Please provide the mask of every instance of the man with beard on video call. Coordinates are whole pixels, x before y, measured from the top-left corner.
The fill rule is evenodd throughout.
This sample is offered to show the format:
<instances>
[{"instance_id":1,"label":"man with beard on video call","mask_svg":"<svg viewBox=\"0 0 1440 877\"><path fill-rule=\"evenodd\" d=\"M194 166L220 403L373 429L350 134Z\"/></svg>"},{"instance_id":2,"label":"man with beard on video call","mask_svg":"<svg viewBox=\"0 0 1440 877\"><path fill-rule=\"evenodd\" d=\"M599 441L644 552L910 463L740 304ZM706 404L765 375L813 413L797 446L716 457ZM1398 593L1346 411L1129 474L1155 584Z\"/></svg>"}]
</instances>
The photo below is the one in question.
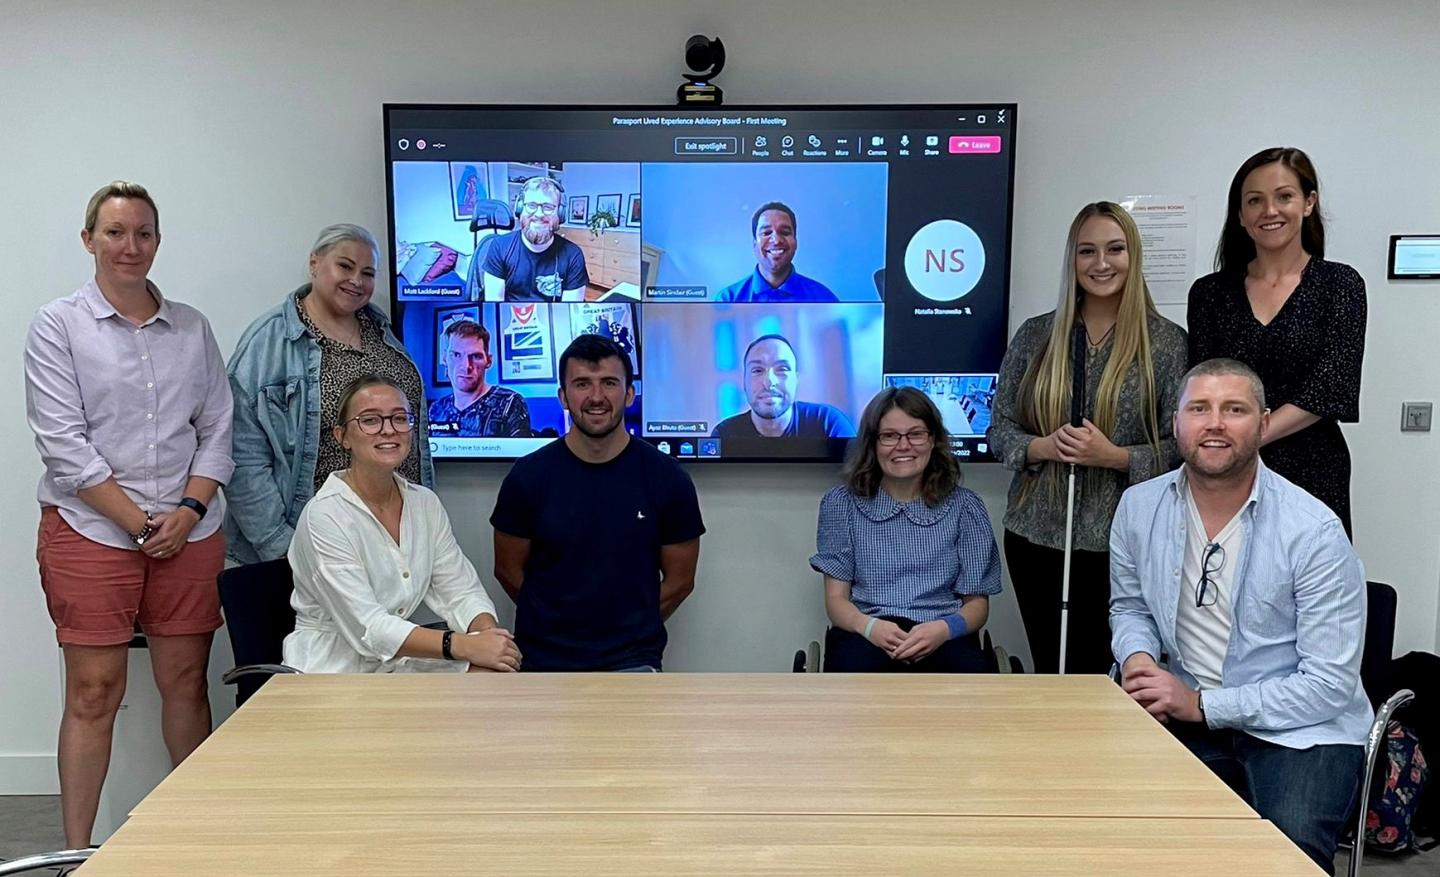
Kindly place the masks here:
<instances>
[{"instance_id":1,"label":"man with beard on video call","mask_svg":"<svg viewBox=\"0 0 1440 877\"><path fill-rule=\"evenodd\" d=\"M770 455L802 454L814 449L809 447L785 448L782 444L768 445L770 439L782 438L821 441L855 436L854 426L843 412L829 404L797 400L798 364L793 345L783 336L769 333L752 341L745 350L742 365L749 408L722 420L712 430L711 436L722 439L727 453Z\"/></svg>"},{"instance_id":2,"label":"man with beard on video call","mask_svg":"<svg viewBox=\"0 0 1440 877\"><path fill-rule=\"evenodd\" d=\"M555 233L562 220L561 205L563 194L557 183L545 176L536 176L525 181L516 203L517 230L496 236L482 264L485 301L581 302L589 279L583 252L578 246Z\"/></svg>"}]
</instances>

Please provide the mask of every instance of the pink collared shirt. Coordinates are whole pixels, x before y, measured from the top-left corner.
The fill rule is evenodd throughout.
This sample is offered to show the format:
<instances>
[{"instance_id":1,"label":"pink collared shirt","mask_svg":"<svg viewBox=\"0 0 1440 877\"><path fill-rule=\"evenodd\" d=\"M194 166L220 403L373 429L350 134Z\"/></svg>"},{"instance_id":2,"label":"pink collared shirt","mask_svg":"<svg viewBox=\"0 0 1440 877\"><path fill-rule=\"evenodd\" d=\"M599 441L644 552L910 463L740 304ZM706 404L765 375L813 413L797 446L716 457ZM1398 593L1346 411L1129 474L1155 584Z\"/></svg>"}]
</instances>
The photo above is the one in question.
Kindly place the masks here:
<instances>
[{"instance_id":1,"label":"pink collared shirt","mask_svg":"<svg viewBox=\"0 0 1440 877\"><path fill-rule=\"evenodd\" d=\"M39 503L57 507L65 521L89 540L114 547L133 548L127 532L84 502L77 493L113 477L138 507L152 513L173 511L183 497L187 479L195 475L226 483L234 468L231 456L232 398L222 358L207 319L195 308L166 300L152 283L148 289L160 306L154 316L138 327L117 313L93 279L72 294L44 305L31 322L24 352L27 417L45 468L38 487ZM190 532L189 541L201 540L217 531L224 517L224 498L217 492L204 518Z\"/></svg>"}]
</instances>

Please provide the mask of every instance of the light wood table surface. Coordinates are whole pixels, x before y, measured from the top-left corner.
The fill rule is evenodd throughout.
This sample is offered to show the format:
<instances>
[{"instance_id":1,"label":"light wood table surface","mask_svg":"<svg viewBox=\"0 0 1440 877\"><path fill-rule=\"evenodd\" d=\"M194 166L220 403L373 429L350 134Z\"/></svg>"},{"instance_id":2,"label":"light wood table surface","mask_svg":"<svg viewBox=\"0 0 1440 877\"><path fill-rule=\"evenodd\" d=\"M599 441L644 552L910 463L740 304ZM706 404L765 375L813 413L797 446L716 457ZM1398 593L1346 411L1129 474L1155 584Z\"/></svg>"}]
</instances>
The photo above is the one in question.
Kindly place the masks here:
<instances>
[{"instance_id":1,"label":"light wood table surface","mask_svg":"<svg viewBox=\"0 0 1440 877\"><path fill-rule=\"evenodd\" d=\"M138 816L125 825L80 872L80 877L259 877L445 874L580 875L591 877L710 877L721 874L775 877L829 875L1111 875L1115 877L1250 875L1313 877L1321 871L1269 823L1258 819L1121 819L1055 818L604 814L437 814L248 817L236 823L210 817L167 820Z\"/></svg>"},{"instance_id":2,"label":"light wood table surface","mask_svg":"<svg viewBox=\"0 0 1440 877\"><path fill-rule=\"evenodd\" d=\"M1243 802L1113 684L1103 677L1003 675L897 676L778 674L469 674L276 677L133 811L146 818L268 814L333 817L339 825L360 814L522 814L597 813L930 816L1258 818Z\"/></svg>"}]
</instances>

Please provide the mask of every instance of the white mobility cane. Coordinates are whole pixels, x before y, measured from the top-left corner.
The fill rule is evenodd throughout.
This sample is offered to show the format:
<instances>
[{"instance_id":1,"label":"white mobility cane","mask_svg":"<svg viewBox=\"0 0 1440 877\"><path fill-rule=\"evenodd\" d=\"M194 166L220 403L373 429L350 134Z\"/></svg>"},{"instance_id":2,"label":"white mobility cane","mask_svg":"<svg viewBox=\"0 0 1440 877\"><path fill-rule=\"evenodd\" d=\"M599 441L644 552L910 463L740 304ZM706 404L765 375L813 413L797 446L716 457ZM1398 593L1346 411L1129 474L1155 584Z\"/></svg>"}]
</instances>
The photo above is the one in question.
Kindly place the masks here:
<instances>
[{"instance_id":1,"label":"white mobility cane","mask_svg":"<svg viewBox=\"0 0 1440 877\"><path fill-rule=\"evenodd\" d=\"M1068 609L1074 516L1076 465L1069 463L1066 518L1062 580L1062 591L1058 669L1062 676L1066 671L1066 655L1068 635ZM1088 339L1083 322L1077 322L1072 333L1072 383L1070 424L1075 427L1082 427L1086 384L1085 377L1086 358Z\"/></svg>"}]
</instances>

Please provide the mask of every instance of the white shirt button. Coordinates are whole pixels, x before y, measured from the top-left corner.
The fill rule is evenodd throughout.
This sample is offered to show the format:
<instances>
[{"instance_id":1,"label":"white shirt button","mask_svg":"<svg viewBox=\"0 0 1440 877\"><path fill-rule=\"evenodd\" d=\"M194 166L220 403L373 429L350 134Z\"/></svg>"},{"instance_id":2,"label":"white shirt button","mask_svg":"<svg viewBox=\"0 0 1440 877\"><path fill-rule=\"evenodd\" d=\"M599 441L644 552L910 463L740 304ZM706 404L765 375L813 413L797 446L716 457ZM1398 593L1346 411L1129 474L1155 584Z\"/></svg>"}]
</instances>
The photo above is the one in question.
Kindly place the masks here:
<instances>
[{"instance_id":1,"label":"white shirt button","mask_svg":"<svg viewBox=\"0 0 1440 877\"><path fill-rule=\"evenodd\" d=\"M153 443L149 443L151 444L148 444L148 448L152 450L156 447Z\"/></svg>"},{"instance_id":2,"label":"white shirt button","mask_svg":"<svg viewBox=\"0 0 1440 877\"><path fill-rule=\"evenodd\" d=\"M148 354L142 354L141 358L142 360L143 361L148 360Z\"/></svg>"},{"instance_id":3,"label":"white shirt button","mask_svg":"<svg viewBox=\"0 0 1440 877\"><path fill-rule=\"evenodd\" d=\"M137 328L138 329L134 329L133 332L135 334L139 334L140 330Z\"/></svg>"},{"instance_id":4,"label":"white shirt button","mask_svg":"<svg viewBox=\"0 0 1440 877\"><path fill-rule=\"evenodd\" d=\"M147 413L147 420L149 420L153 419L154 415L153 413Z\"/></svg>"},{"instance_id":5,"label":"white shirt button","mask_svg":"<svg viewBox=\"0 0 1440 877\"><path fill-rule=\"evenodd\" d=\"M149 388L153 388L154 386L153 382L147 382L146 387Z\"/></svg>"}]
</instances>

